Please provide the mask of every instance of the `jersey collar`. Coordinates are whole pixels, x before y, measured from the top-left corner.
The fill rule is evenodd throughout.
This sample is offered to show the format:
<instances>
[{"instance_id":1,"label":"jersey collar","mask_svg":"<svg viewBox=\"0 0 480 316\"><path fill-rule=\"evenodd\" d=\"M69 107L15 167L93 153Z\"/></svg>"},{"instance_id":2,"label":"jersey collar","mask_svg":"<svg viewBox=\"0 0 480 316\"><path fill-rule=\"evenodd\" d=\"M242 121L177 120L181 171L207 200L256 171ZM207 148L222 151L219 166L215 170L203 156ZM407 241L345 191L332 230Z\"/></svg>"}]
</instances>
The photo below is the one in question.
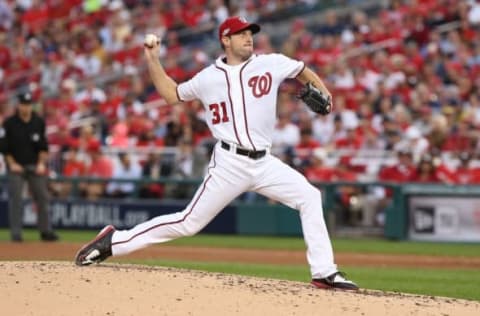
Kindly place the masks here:
<instances>
[{"instance_id":1,"label":"jersey collar","mask_svg":"<svg viewBox=\"0 0 480 316\"><path fill-rule=\"evenodd\" d=\"M231 69L239 67L241 67L250 61L254 58L257 57L257 54L252 54L252 56L248 59L242 63L237 65L229 65L227 64L222 60L226 57L223 55L216 59L215 64L218 67L225 69Z\"/></svg>"}]
</instances>

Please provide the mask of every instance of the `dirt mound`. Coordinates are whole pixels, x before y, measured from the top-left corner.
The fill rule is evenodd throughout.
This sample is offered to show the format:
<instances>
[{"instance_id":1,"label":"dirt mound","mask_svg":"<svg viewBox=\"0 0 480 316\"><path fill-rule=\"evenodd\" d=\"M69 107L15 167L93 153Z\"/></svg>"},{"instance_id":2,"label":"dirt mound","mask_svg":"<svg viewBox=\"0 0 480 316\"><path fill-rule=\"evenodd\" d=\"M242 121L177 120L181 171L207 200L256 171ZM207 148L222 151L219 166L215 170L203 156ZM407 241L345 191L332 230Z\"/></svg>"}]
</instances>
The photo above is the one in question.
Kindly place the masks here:
<instances>
[{"instance_id":1,"label":"dirt mound","mask_svg":"<svg viewBox=\"0 0 480 316\"><path fill-rule=\"evenodd\" d=\"M361 291L357 293L318 290L305 283L202 272L179 269L117 264L105 264L89 267L77 267L69 262L6 262L0 262L0 296L2 300L2 313L9 315L206 315L405 315L480 315L480 303L456 299L398 294L373 291Z\"/></svg>"}]
</instances>

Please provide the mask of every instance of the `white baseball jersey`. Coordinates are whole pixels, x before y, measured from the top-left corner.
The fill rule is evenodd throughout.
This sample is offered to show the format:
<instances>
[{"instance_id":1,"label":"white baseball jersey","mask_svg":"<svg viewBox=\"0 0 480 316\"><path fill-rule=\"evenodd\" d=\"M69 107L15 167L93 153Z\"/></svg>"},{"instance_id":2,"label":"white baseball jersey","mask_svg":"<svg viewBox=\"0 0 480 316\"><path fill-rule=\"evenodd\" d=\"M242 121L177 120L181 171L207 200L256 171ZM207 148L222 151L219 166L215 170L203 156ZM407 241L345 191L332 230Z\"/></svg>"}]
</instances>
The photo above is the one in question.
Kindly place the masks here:
<instances>
[{"instance_id":1,"label":"white baseball jersey","mask_svg":"<svg viewBox=\"0 0 480 316\"><path fill-rule=\"evenodd\" d=\"M270 54L266 55L252 55L250 59L241 64L233 66L225 64L221 57L212 65L201 71L190 80L177 86L177 92L180 100L187 101L198 99L203 103L207 114L207 123L215 138L240 145L241 147L253 150L260 150L271 147L273 133L276 120L277 91L281 82L287 78L295 78L305 67L304 62L296 61L280 54Z\"/></svg>"},{"instance_id":2,"label":"white baseball jersey","mask_svg":"<svg viewBox=\"0 0 480 316\"><path fill-rule=\"evenodd\" d=\"M307 247L307 258L313 278L320 278L328 276L337 271L327 230L323 216L321 195L318 189L311 185L304 176L265 150L271 146L276 118L276 107L278 87L284 79L296 77L304 68L303 62L296 61L279 54L254 55L242 64L231 66L219 59L212 65L201 71L190 80L177 86L178 99L185 101L198 99L204 104L207 114L207 122L215 138L222 140L215 146L208 168L207 175L195 194L191 202L180 212L156 217L129 230L115 231L112 237L112 252L114 256L127 254L151 244L165 242L179 237L192 235L200 231L226 206L234 199L246 191L253 191L284 204L299 211L304 237ZM247 150L255 151L253 155L245 154Z\"/></svg>"}]
</instances>

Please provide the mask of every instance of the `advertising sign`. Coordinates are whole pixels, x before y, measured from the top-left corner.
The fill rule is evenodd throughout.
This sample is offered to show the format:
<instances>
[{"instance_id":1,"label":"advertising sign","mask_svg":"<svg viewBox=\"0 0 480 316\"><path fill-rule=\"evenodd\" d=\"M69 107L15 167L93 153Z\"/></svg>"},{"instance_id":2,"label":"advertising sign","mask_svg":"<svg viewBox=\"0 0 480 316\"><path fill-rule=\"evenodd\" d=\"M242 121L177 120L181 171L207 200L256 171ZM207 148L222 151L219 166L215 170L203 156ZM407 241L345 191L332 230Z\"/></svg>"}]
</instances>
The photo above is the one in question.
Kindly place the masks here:
<instances>
[{"instance_id":1,"label":"advertising sign","mask_svg":"<svg viewBox=\"0 0 480 316\"><path fill-rule=\"evenodd\" d=\"M168 214L180 211L185 207L188 201L159 201L155 200L149 201L133 200L135 201L109 200L101 200L95 201L75 200L71 201L61 200L53 200L50 204L50 209L51 221L54 228L77 229L99 229L109 224L113 224L118 229L127 229L154 217L161 215ZM236 232L235 214L233 205L224 209L215 219L202 230L202 232L227 234ZM23 221L25 227L36 227L37 219L37 214L33 203L26 203L24 208ZM0 227L8 227L7 206L7 201L1 199L0 204Z\"/></svg>"},{"instance_id":2,"label":"advertising sign","mask_svg":"<svg viewBox=\"0 0 480 316\"><path fill-rule=\"evenodd\" d=\"M413 240L434 241L442 241L480 242L480 197L465 197L461 196L451 197L441 197L409 196L409 238Z\"/></svg>"}]
</instances>

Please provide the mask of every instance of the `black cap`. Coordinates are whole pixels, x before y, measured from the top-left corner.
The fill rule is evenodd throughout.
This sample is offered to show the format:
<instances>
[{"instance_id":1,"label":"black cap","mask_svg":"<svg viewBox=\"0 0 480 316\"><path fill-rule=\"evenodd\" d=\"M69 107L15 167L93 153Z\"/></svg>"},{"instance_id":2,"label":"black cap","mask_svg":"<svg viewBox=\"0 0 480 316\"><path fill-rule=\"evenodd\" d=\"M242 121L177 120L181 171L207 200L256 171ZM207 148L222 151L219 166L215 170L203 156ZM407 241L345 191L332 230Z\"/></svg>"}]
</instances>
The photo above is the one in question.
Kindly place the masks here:
<instances>
[{"instance_id":1,"label":"black cap","mask_svg":"<svg viewBox=\"0 0 480 316\"><path fill-rule=\"evenodd\" d=\"M18 102L21 104L32 104L33 100L32 101L32 96L30 92L24 92L19 94L18 93L17 99L18 97Z\"/></svg>"}]
</instances>

